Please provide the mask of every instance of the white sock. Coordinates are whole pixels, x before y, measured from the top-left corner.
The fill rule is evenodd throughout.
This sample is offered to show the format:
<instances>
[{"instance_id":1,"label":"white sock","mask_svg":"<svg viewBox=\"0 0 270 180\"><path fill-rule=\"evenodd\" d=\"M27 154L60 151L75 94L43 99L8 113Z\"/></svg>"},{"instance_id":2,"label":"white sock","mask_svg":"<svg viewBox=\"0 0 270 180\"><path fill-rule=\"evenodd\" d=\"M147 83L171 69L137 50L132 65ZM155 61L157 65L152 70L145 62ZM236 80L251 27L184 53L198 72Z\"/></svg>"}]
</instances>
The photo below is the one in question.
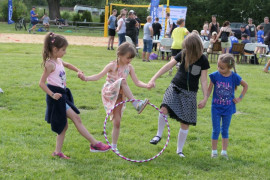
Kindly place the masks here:
<instances>
[{"instance_id":1,"label":"white sock","mask_svg":"<svg viewBox=\"0 0 270 180\"><path fill-rule=\"evenodd\" d=\"M182 150L186 140L188 132L188 130L184 130L180 128L178 136L177 152L177 153L182 152Z\"/></svg>"},{"instance_id":2,"label":"white sock","mask_svg":"<svg viewBox=\"0 0 270 180\"><path fill-rule=\"evenodd\" d=\"M165 121L165 117L164 119L163 114L160 113L159 115L158 122L158 129L156 137L157 136L162 137L163 132L166 122ZM168 116L169 115L165 115L166 119Z\"/></svg>"},{"instance_id":3,"label":"white sock","mask_svg":"<svg viewBox=\"0 0 270 180\"><path fill-rule=\"evenodd\" d=\"M221 155L223 155L227 154L227 151L226 150L222 150L221 153Z\"/></svg>"},{"instance_id":4,"label":"white sock","mask_svg":"<svg viewBox=\"0 0 270 180\"><path fill-rule=\"evenodd\" d=\"M117 144L112 144L111 147L113 149L117 149Z\"/></svg>"},{"instance_id":5,"label":"white sock","mask_svg":"<svg viewBox=\"0 0 270 180\"><path fill-rule=\"evenodd\" d=\"M212 150L212 154L217 154L217 150Z\"/></svg>"},{"instance_id":6,"label":"white sock","mask_svg":"<svg viewBox=\"0 0 270 180\"><path fill-rule=\"evenodd\" d=\"M140 103L140 101L133 101L132 103L135 108L136 108L138 103Z\"/></svg>"}]
</instances>

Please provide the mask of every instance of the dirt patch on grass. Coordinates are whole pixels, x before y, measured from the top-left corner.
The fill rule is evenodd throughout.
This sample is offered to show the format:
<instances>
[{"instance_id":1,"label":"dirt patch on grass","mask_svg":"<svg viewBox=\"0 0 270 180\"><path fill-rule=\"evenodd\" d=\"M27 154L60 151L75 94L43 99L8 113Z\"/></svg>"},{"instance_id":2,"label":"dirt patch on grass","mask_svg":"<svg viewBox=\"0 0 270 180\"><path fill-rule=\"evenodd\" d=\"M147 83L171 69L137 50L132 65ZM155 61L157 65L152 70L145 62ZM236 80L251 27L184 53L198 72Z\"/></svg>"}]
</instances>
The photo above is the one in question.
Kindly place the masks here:
<instances>
[{"instance_id":1,"label":"dirt patch on grass","mask_svg":"<svg viewBox=\"0 0 270 180\"><path fill-rule=\"evenodd\" d=\"M16 34L0 33L0 42L5 43L26 43L39 44L43 44L45 35L33 34ZM68 41L70 45L81 45L100 46L107 46L108 40L108 38L106 37L99 37L81 36L65 36ZM115 47L116 47L118 43L118 39L116 36L115 38L115 42L114 43ZM139 43L142 44L142 42Z\"/></svg>"}]
</instances>

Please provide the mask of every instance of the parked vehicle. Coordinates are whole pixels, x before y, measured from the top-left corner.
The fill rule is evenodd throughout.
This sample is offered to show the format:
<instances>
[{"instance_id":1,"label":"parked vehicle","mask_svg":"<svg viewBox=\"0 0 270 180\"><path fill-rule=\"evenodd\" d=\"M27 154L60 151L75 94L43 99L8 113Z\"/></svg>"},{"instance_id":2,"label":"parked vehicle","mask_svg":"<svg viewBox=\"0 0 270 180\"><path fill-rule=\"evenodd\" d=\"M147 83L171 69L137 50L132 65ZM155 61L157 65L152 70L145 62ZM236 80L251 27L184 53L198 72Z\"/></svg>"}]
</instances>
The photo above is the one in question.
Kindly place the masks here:
<instances>
[{"instance_id":1,"label":"parked vehicle","mask_svg":"<svg viewBox=\"0 0 270 180\"><path fill-rule=\"evenodd\" d=\"M235 37L239 39L241 39L241 30L240 29L241 25L242 25L246 26L247 24L239 22L233 22L229 24L231 25L230 26L232 30L235 34Z\"/></svg>"},{"instance_id":2,"label":"parked vehicle","mask_svg":"<svg viewBox=\"0 0 270 180\"><path fill-rule=\"evenodd\" d=\"M89 6L79 5L75 5L74 7L74 11L78 13L82 13L84 11L88 11L92 13L92 14L99 15L103 12L104 12L104 9L101 9Z\"/></svg>"}]
</instances>

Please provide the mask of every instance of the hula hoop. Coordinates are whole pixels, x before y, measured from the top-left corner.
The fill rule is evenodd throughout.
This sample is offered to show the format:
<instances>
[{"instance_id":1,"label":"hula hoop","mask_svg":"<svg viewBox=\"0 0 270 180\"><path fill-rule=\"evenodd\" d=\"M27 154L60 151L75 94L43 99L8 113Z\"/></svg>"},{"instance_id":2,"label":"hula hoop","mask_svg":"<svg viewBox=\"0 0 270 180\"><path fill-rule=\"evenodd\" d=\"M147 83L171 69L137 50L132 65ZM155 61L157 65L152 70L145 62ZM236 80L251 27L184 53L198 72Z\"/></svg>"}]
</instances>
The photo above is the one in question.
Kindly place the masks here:
<instances>
[{"instance_id":1,"label":"hula hoop","mask_svg":"<svg viewBox=\"0 0 270 180\"><path fill-rule=\"evenodd\" d=\"M165 115L161 112L160 111L160 109L154 105L148 102L148 104L152 106L153 107L162 114L164 118L167 125L168 133L168 135L166 143L161 151L156 155L151 158L144 160L135 160L128 158L124 156L119 153L118 153L114 150L112 150L114 153L123 159L131 162L135 162L139 163L146 162L150 161L160 156L164 151L168 145L170 137L170 129L168 121ZM105 119L104 124L104 136L106 141L109 146L111 146L111 145L107 137L106 128L107 120L109 116L110 113L118 106L122 104L128 102L141 101L143 100L135 99L131 99L129 100L128 100L120 102L113 107L108 113Z\"/></svg>"}]
</instances>

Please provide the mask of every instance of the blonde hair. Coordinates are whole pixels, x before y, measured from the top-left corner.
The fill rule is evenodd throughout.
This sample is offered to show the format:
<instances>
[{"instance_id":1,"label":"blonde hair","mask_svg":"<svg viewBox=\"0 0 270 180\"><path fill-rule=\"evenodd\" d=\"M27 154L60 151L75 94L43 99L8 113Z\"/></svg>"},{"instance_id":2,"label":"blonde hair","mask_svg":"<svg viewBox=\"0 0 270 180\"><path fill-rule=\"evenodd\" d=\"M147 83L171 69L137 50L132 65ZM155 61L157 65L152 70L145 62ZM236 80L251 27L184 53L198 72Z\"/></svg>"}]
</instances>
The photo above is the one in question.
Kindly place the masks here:
<instances>
[{"instance_id":1,"label":"blonde hair","mask_svg":"<svg viewBox=\"0 0 270 180\"><path fill-rule=\"evenodd\" d=\"M189 71L189 66L194 63L202 56L203 52L203 46L200 38L197 34L192 32L191 34L187 35L183 42L182 47L183 48L181 52L182 54L182 62L185 61L185 70L188 71Z\"/></svg>"},{"instance_id":2,"label":"blonde hair","mask_svg":"<svg viewBox=\"0 0 270 180\"><path fill-rule=\"evenodd\" d=\"M226 53L228 54L223 54L219 56L218 61L220 61L225 64L226 64L229 69L232 69L233 67L234 72L237 73L236 71L235 64L235 60L233 55Z\"/></svg>"}]
</instances>

